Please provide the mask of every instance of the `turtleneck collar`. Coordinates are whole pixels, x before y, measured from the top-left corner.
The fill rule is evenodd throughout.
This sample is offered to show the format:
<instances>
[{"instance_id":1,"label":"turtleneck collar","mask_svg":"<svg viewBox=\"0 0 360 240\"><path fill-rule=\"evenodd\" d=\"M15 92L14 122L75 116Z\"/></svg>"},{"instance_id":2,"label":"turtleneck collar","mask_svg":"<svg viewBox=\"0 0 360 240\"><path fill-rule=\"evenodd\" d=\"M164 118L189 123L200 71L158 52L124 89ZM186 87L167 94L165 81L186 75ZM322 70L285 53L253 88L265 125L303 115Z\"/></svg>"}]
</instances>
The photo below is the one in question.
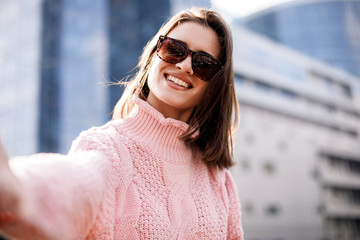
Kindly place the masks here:
<instances>
[{"instance_id":1,"label":"turtleneck collar","mask_svg":"<svg viewBox=\"0 0 360 240\"><path fill-rule=\"evenodd\" d=\"M186 145L179 137L187 130L189 125L187 123L171 118L167 118L147 102L139 98L136 94L133 99L135 104L134 108L128 116L123 119L121 127L124 132L138 141L142 142L152 148L155 152L159 153L165 157L166 161L176 164L183 164L188 163L191 159L192 154L191 147Z\"/></svg>"}]
</instances>

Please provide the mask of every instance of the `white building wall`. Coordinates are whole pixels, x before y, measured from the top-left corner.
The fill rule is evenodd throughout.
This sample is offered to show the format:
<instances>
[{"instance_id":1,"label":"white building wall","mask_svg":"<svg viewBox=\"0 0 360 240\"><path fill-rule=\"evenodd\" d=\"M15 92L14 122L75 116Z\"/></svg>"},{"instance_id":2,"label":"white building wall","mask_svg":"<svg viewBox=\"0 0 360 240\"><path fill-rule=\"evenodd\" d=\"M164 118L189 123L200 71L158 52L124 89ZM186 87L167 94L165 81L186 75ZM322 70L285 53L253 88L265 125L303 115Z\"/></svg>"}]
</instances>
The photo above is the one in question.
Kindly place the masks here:
<instances>
[{"instance_id":1,"label":"white building wall","mask_svg":"<svg viewBox=\"0 0 360 240\"><path fill-rule=\"evenodd\" d=\"M241 114L240 130L235 141L235 159L238 163L232 170L239 189L243 212L243 225L247 239L323 239L326 235L326 211L332 211L328 204L329 200L323 188L324 168L321 152L330 150L345 151L353 154L360 159L359 147L360 115L358 89L360 80L343 72L258 36L244 29L233 27L234 43L234 69L237 77L236 88ZM348 177L337 176L343 180ZM355 176L356 181L360 176Z\"/></svg>"},{"instance_id":2,"label":"white building wall","mask_svg":"<svg viewBox=\"0 0 360 240\"><path fill-rule=\"evenodd\" d=\"M237 182L243 209L243 221L247 239L304 239L319 239L321 235L321 217L318 211L320 202L318 185L314 177L316 152L311 141L311 131L305 132L309 128L304 123L292 121L274 113L266 112L247 106L241 106L241 112L242 116L241 121L240 132L236 142L235 153L238 164L232 171ZM278 212L269 212L271 207L276 207ZM249 206L254 209L249 211Z\"/></svg>"}]
</instances>

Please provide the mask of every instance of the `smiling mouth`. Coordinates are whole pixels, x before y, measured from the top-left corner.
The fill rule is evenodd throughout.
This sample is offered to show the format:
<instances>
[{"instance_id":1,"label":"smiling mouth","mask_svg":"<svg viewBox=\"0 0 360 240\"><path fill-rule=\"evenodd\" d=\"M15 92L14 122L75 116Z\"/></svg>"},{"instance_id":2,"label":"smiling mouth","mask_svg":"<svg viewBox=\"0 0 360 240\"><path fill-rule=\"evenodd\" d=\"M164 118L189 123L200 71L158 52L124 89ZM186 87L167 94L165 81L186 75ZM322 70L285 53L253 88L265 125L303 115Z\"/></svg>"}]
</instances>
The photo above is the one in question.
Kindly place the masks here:
<instances>
[{"instance_id":1,"label":"smiling mouth","mask_svg":"<svg viewBox=\"0 0 360 240\"><path fill-rule=\"evenodd\" d=\"M193 87L189 84L175 77L170 75L166 75L166 79L177 85L188 89L192 88Z\"/></svg>"}]
</instances>

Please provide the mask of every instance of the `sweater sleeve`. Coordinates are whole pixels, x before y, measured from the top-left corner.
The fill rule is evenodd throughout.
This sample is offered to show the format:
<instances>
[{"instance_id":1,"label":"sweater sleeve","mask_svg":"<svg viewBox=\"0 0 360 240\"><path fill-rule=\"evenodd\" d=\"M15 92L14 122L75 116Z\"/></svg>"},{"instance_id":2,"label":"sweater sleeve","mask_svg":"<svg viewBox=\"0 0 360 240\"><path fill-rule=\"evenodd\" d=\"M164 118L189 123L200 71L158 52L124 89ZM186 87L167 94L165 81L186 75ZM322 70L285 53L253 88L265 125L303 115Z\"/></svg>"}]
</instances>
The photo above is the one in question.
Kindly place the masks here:
<instances>
[{"instance_id":1,"label":"sweater sleeve","mask_svg":"<svg viewBox=\"0 0 360 240\"><path fill-rule=\"evenodd\" d=\"M227 239L235 240L242 240L244 239L242 226L241 219L241 215L240 204L238 194L237 187L232 177L230 172L226 169L225 176L225 184L227 191L229 203L229 211L228 226L228 230Z\"/></svg>"},{"instance_id":2,"label":"sweater sleeve","mask_svg":"<svg viewBox=\"0 0 360 240\"><path fill-rule=\"evenodd\" d=\"M114 188L117 174L114 165L118 157L111 147L112 142L104 137L97 134L90 134L85 132L78 137L73 143L72 147L68 155L52 154L36 154L29 157L23 157L12 159L10 162L11 169L20 180L28 197L26 202L28 211L27 217L21 222L25 227L17 229L22 231L15 231L14 237L21 232L20 236L28 236L24 239L31 239L33 232L28 233L32 235L27 235L24 231L35 229L42 234L32 239L84 239L99 213L102 201L107 192Z\"/></svg>"}]
</instances>

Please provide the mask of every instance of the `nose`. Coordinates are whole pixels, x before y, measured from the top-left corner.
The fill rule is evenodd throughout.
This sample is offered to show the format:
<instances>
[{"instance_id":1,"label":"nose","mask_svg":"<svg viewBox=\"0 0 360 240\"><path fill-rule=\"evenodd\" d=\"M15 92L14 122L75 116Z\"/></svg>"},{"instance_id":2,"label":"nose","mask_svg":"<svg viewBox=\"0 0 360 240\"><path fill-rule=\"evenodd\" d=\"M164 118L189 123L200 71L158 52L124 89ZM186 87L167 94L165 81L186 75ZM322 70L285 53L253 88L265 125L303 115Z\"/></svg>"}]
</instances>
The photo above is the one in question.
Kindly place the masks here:
<instances>
[{"instance_id":1,"label":"nose","mask_svg":"<svg viewBox=\"0 0 360 240\"><path fill-rule=\"evenodd\" d=\"M184 60L176 64L175 66L180 69L184 71L190 75L193 75L192 62L192 58L190 53Z\"/></svg>"}]
</instances>

